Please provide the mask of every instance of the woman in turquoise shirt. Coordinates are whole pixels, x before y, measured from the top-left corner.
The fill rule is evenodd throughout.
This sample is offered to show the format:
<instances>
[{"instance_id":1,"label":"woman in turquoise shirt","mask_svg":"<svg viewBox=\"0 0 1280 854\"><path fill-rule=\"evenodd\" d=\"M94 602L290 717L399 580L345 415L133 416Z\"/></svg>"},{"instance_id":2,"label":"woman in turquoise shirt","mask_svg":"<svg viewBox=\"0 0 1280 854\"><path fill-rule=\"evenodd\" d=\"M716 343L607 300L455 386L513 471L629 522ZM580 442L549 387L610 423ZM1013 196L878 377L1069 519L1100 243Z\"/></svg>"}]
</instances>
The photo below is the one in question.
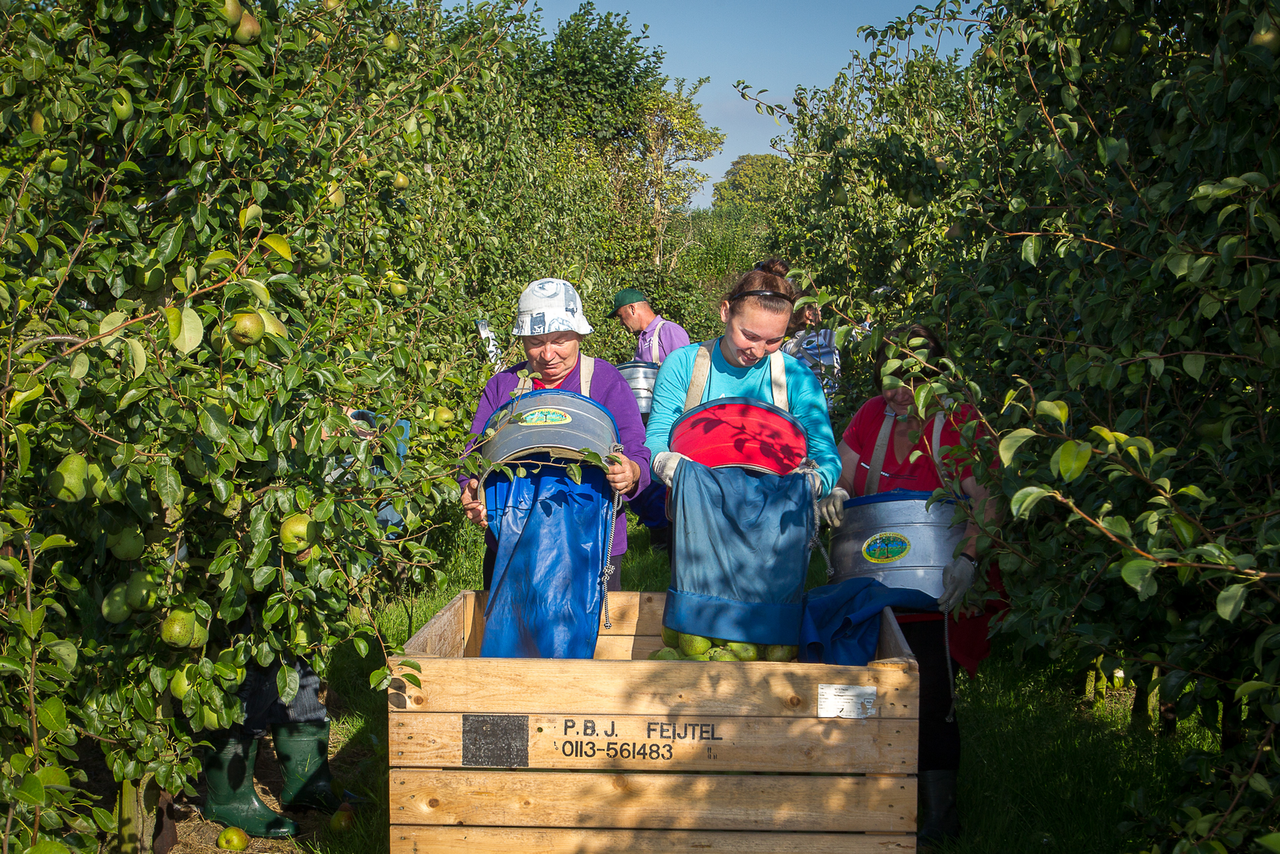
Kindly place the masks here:
<instances>
[{"instance_id":1,"label":"woman in turquoise shirt","mask_svg":"<svg viewBox=\"0 0 1280 854\"><path fill-rule=\"evenodd\" d=\"M785 339L798 291L784 275L786 267L771 259L742 277L720 305L725 331L712 348L710 371L697 404L722 398L745 397L777 405L781 403L802 426L807 436L809 458L816 464L822 485L822 496L833 490L842 470L821 386L812 372L798 360L779 351ZM700 345L691 345L672 352L662 364L654 390L645 443L653 454L653 474L669 485L682 456L669 451L671 427L683 412ZM773 360L780 360L785 374L785 401L775 400Z\"/></svg>"},{"instance_id":2,"label":"woman in turquoise shirt","mask_svg":"<svg viewBox=\"0 0 1280 854\"><path fill-rule=\"evenodd\" d=\"M683 633L774 645L797 645L809 550L817 530L817 498L844 493L835 486L841 470L822 388L811 370L781 350L797 295L794 286L768 261L741 278L720 306L725 332L718 340L675 350L663 363L656 380L645 443L653 453L653 476L671 487L667 510L673 521L672 580L664 611L664 626ZM671 427L685 411L708 401L745 397L781 408L798 421L806 435L808 465L784 477L734 467L711 469L669 449Z\"/></svg>"}]
</instances>

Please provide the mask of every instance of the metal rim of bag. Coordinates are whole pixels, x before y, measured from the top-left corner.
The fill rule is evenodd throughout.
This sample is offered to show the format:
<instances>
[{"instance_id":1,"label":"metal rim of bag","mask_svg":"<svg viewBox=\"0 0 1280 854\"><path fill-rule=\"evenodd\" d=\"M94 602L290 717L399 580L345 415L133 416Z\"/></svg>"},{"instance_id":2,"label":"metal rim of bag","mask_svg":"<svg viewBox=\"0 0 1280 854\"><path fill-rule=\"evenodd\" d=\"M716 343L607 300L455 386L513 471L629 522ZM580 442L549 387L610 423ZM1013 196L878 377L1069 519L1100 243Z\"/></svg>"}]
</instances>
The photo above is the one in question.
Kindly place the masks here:
<instances>
[{"instance_id":1,"label":"metal rim of bag","mask_svg":"<svg viewBox=\"0 0 1280 854\"><path fill-rule=\"evenodd\" d=\"M672 425L668 446L672 450L711 468L733 466L782 476L793 472L804 464L807 458L807 438L803 426L787 411L767 402L745 397L733 397L708 401L686 410Z\"/></svg>"},{"instance_id":2,"label":"metal rim of bag","mask_svg":"<svg viewBox=\"0 0 1280 854\"><path fill-rule=\"evenodd\" d=\"M543 389L529 392L502 405L489 417L484 432L495 431L479 445L479 452L489 469L538 454L547 454L553 459L584 461L587 451L595 452L602 460L615 450L619 443L619 433L616 421L607 409L584 395L560 389ZM538 420L524 421L531 415L536 415Z\"/></svg>"}]
</instances>

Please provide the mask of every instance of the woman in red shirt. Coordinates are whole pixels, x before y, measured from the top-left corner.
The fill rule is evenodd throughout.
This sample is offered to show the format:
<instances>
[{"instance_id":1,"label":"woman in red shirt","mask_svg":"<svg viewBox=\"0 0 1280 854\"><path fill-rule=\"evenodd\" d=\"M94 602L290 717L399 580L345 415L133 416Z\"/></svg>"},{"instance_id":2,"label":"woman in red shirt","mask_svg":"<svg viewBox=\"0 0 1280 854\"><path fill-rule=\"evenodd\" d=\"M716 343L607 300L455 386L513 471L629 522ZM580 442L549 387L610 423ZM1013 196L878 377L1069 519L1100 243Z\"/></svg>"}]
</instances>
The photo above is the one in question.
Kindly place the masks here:
<instances>
[{"instance_id":1,"label":"woman in red shirt","mask_svg":"<svg viewBox=\"0 0 1280 854\"><path fill-rule=\"evenodd\" d=\"M931 492L941 487L968 497L976 515L996 519L996 503L972 473L971 460L960 455L962 425L978 416L967 404L952 412L923 420L915 407L915 386L924 381L906 375L916 368L927 376L945 352L936 335L925 326L914 324L890 332L876 357L875 376L882 382L883 393L867 401L853 417L838 446L843 469L836 490L822 504L823 515L834 528L842 520L845 498L901 490ZM898 621L920 665L919 840L922 844L958 836L959 823L955 805L956 780L960 756L959 731L952 708L954 686L944 630L946 615L955 608L973 583L976 570L979 526L970 518L959 553L943 570L943 586L936 611L899 612ZM972 673L987 652L988 613L965 614L950 630L949 657ZM895 355L905 363L895 370L885 371L889 341L906 343ZM926 365L916 363L911 354L925 350ZM877 454L877 445L887 431L887 445Z\"/></svg>"}]
</instances>

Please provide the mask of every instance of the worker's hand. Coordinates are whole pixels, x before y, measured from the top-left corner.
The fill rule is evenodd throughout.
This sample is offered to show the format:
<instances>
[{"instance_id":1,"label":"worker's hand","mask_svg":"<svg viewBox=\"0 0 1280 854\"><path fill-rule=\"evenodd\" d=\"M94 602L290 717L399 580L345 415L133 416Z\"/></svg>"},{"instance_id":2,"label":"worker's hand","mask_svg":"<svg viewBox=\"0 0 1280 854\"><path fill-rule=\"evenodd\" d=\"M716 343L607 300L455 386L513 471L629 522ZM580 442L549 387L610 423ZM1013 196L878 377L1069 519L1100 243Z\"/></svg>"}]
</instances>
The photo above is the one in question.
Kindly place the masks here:
<instances>
[{"instance_id":1,"label":"worker's hand","mask_svg":"<svg viewBox=\"0 0 1280 854\"><path fill-rule=\"evenodd\" d=\"M840 487L835 487L828 495L819 502L819 513L822 520L831 528L835 528L841 525L844 515L844 504L850 497L847 491Z\"/></svg>"},{"instance_id":2,"label":"worker's hand","mask_svg":"<svg viewBox=\"0 0 1280 854\"><path fill-rule=\"evenodd\" d=\"M671 487L676 470L680 462L689 459L682 454L670 451L664 451L655 456L652 463L652 469L654 476L667 486Z\"/></svg>"},{"instance_id":3,"label":"worker's hand","mask_svg":"<svg viewBox=\"0 0 1280 854\"><path fill-rule=\"evenodd\" d=\"M639 482L641 473L639 465L622 454L611 454L606 458L610 464L606 474L606 478L613 490L622 495L630 495L635 489Z\"/></svg>"},{"instance_id":4,"label":"worker's hand","mask_svg":"<svg viewBox=\"0 0 1280 854\"><path fill-rule=\"evenodd\" d=\"M478 479L472 478L461 489L461 500L467 519L483 528L487 527L486 508L480 492L480 483Z\"/></svg>"},{"instance_id":5,"label":"worker's hand","mask_svg":"<svg viewBox=\"0 0 1280 854\"><path fill-rule=\"evenodd\" d=\"M949 611L959 603L970 588L974 582L976 568L973 560L966 555L962 554L952 559L943 569L943 590L937 601L939 610L945 613Z\"/></svg>"}]
</instances>

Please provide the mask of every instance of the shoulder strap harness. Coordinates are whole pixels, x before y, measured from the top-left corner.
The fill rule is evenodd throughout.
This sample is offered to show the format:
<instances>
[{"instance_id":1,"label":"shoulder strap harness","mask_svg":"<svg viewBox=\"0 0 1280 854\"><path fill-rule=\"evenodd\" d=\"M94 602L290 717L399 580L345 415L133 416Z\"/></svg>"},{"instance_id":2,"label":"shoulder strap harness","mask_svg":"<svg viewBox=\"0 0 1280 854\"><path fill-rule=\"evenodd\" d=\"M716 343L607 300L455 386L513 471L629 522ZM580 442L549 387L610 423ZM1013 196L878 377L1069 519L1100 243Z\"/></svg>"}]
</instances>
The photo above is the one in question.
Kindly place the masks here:
<instances>
[{"instance_id":1,"label":"shoulder strap harness","mask_svg":"<svg viewBox=\"0 0 1280 854\"><path fill-rule=\"evenodd\" d=\"M649 343L650 357L649 362L659 363L659 334L662 328L668 321L660 318L655 328Z\"/></svg>"},{"instance_id":2,"label":"shoulder strap harness","mask_svg":"<svg viewBox=\"0 0 1280 854\"><path fill-rule=\"evenodd\" d=\"M594 373L594 358L580 354L579 360L581 394L586 397L590 396L591 381ZM520 378L515 390L515 396L522 396L532 390L532 379L527 375Z\"/></svg>"},{"instance_id":3,"label":"shoulder strap harness","mask_svg":"<svg viewBox=\"0 0 1280 854\"><path fill-rule=\"evenodd\" d=\"M884 418L873 449L862 495L873 495L877 492L879 480L883 470L883 464L892 434L895 417L891 408L886 405ZM936 464L941 468L941 436L946 417L944 412L938 412L932 420L932 432L930 448Z\"/></svg>"},{"instance_id":4,"label":"shoulder strap harness","mask_svg":"<svg viewBox=\"0 0 1280 854\"><path fill-rule=\"evenodd\" d=\"M718 345L718 338L701 344L697 352L683 408L684 412L700 403L711 370L713 348ZM774 405L789 412L789 407L785 368L782 352L776 351L769 356L770 365L771 388Z\"/></svg>"}]
</instances>

